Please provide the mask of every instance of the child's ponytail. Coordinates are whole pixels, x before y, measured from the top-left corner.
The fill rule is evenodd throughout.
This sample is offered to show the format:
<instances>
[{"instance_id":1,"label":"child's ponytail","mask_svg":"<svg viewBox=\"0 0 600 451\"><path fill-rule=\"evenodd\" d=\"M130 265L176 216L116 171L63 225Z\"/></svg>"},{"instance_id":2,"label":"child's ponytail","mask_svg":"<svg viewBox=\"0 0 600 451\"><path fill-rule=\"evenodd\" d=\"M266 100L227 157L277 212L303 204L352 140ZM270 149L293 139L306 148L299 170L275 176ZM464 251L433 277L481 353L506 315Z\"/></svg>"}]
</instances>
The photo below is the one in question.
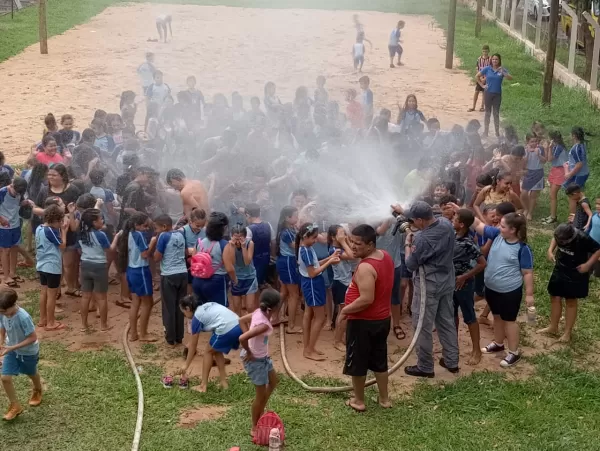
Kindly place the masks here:
<instances>
[{"instance_id":1,"label":"child's ponytail","mask_svg":"<svg viewBox=\"0 0 600 451\"><path fill-rule=\"evenodd\" d=\"M131 231L135 230L135 226L145 224L148 220L148 216L144 213L136 212L126 221L124 226L120 237L117 244L118 252L118 259L119 267L125 270L128 265L128 245L129 235Z\"/></svg>"},{"instance_id":2,"label":"child's ponytail","mask_svg":"<svg viewBox=\"0 0 600 451\"><path fill-rule=\"evenodd\" d=\"M82 243L87 246L91 246L92 242L90 236L94 229L93 223L98 220L101 216L101 210L91 208L84 211L81 216L80 227L80 238Z\"/></svg>"},{"instance_id":3,"label":"child's ponytail","mask_svg":"<svg viewBox=\"0 0 600 451\"><path fill-rule=\"evenodd\" d=\"M507 227L514 228L518 239L522 243L527 243L527 224L526 219L524 215L520 213L510 213L502 217Z\"/></svg>"},{"instance_id":4,"label":"child's ponytail","mask_svg":"<svg viewBox=\"0 0 600 451\"><path fill-rule=\"evenodd\" d=\"M300 228L295 238L295 253L297 261L299 257L299 250L301 241L305 238L314 234L318 234L318 225L311 223L304 223Z\"/></svg>"},{"instance_id":5,"label":"child's ponytail","mask_svg":"<svg viewBox=\"0 0 600 451\"><path fill-rule=\"evenodd\" d=\"M195 294L191 294L186 296L179 300L179 304L180 308L194 312L201 304L202 306L202 302Z\"/></svg>"},{"instance_id":6,"label":"child's ponytail","mask_svg":"<svg viewBox=\"0 0 600 451\"><path fill-rule=\"evenodd\" d=\"M263 291L260 296L259 301L259 307L262 312L266 312L270 310L273 311L280 304L281 298L280 293L274 289L270 288Z\"/></svg>"}]
</instances>

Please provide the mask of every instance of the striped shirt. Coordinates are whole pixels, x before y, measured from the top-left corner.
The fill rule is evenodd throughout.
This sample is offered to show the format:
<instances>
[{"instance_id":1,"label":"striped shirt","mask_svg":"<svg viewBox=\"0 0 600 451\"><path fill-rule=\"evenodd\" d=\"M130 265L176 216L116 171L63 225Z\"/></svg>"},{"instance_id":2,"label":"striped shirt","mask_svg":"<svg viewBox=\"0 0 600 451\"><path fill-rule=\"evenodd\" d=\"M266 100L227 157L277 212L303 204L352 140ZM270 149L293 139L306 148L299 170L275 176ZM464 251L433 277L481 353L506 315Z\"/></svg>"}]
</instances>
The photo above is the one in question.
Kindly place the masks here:
<instances>
[{"instance_id":1,"label":"striped shirt","mask_svg":"<svg viewBox=\"0 0 600 451\"><path fill-rule=\"evenodd\" d=\"M477 70L478 72L482 70L485 67L489 66L491 63L491 59L489 56L485 57L484 56L480 56L477 60Z\"/></svg>"}]
</instances>

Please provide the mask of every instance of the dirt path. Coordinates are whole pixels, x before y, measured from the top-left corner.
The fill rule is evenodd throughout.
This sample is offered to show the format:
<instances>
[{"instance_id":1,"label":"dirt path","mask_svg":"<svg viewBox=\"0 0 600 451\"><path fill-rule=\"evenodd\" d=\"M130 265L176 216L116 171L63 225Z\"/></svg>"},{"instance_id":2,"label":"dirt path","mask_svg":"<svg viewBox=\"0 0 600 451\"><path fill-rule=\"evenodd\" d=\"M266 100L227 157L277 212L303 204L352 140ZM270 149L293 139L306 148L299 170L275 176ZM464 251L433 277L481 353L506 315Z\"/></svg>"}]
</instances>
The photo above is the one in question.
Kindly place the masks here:
<instances>
[{"instance_id":1,"label":"dirt path","mask_svg":"<svg viewBox=\"0 0 600 451\"><path fill-rule=\"evenodd\" d=\"M82 130L88 126L95 108L118 113L120 92L131 89L141 94L136 68L143 62L145 51L156 53L156 66L165 73L165 80L175 93L184 88L187 75L196 75L199 89L209 98L220 92L229 97L236 90L243 94L247 108L250 96L257 95L262 99L264 83L270 80L278 85L278 93L284 102L291 101L297 86L306 85L312 95L317 75L325 75L330 96L339 102L344 111L344 91L352 86L359 91L358 76L353 70L350 52L356 36L351 11L271 10L173 5L138 5L109 8L89 22L50 39L50 56L40 56L37 44L0 65L0 147L11 163L24 162L33 142L41 139L44 115L51 111L58 117L66 112L74 115L77 129ZM359 12L367 37L374 44L372 49L367 45L364 73L371 78L376 108L387 107L396 115L397 103L403 104L407 94L415 93L425 117L439 117L443 128L448 129L455 123L464 123L471 118L481 118L481 113L465 114L472 97L473 88L468 76L462 71L444 69L443 33L430 16L405 16L375 12ZM399 19L407 21L403 33L404 67L390 70L387 47L389 34ZM172 14L174 37L168 44L147 42L147 38L156 38L155 17L162 13ZM137 122L143 124L143 107L138 113Z\"/></svg>"}]
</instances>

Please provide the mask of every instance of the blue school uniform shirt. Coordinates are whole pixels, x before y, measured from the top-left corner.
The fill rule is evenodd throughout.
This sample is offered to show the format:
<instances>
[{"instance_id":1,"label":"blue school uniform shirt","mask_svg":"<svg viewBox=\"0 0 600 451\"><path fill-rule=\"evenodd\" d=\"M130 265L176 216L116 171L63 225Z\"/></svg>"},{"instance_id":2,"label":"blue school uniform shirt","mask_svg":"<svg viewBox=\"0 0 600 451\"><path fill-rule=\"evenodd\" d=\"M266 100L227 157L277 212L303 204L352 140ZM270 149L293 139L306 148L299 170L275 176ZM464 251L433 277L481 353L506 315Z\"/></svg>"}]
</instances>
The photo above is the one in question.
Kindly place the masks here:
<instances>
[{"instance_id":1,"label":"blue school uniform shirt","mask_svg":"<svg viewBox=\"0 0 600 451\"><path fill-rule=\"evenodd\" d=\"M288 228L281 231L280 238L280 255L284 257L295 257L295 252L292 243L295 243L296 232L293 230Z\"/></svg>"},{"instance_id":2,"label":"blue school uniform shirt","mask_svg":"<svg viewBox=\"0 0 600 451\"><path fill-rule=\"evenodd\" d=\"M569 171L573 170L574 166L578 163L583 163L581 170L575 176L582 176L589 175L589 169L587 161L587 153L585 145L582 143L578 143L573 146L570 150L568 154L568 159Z\"/></svg>"},{"instance_id":3,"label":"blue school uniform shirt","mask_svg":"<svg viewBox=\"0 0 600 451\"><path fill-rule=\"evenodd\" d=\"M5 218L8 222L8 226L0 226L3 229L10 229L19 228L21 224L19 214L20 205L22 201L22 196L17 194L17 195L13 197L8 190L8 187L4 187L0 189L0 217Z\"/></svg>"},{"instance_id":4,"label":"blue school uniform shirt","mask_svg":"<svg viewBox=\"0 0 600 451\"><path fill-rule=\"evenodd\" d=\"M256 276L256 272L255 267L252 260L247 266L243 258L243 253L242 249L235 248L235 259L234 266L237 278L241 280L253 280ZM243 246L247 249L252 239L247 238Z\"/></svg>"},{"instance_id":5,"label":"blue school uniform shirt","mask_svg":"<svg viewBox=\"0 0 600 451\"><path fill-rule=\"evenodd\" d=\"M142 252L148 250L148 244L145 237L143 233L139 231L130 231L128 238L128 267L133 268L138 268L145 267L149 265L148 260L141 256Z\"/></svg>"},{"instance_id":6,"label":"blue school uniform shirt","mask_svg":"<svg viewBox=\"0 0 600 451\"><path fill-rule=\"evenodd\" d=\"M300 275L304 277L309 278L307 267L311 266L318 270L319 264L318 258L316 252L313 247L309 247L301 246L299 250L298 262ZM322 277L322 274L321 274L316 277Z\"/></svg>"},{"instance_id":7,"label":"blue school uniform shirt","mask_svg":"<svg viewBox=\"0 0 600 451\"><path fill-rule=\"evenodd\" d=\"M206 237L205 228L200 229L197 233L194 232L189 224L187 224L182 228L187 248L196 248L198 241Z\"/></svg>"},{"instance_id":8,"label":"blue school uniform shirt","mask_svg":"<svg viewBox=\"0 0 600 451\"><path fill-rule=\"evenodd\" d=\"M500 234L500 229L489 226L485 226L484 231L484 238L493 240L492 246L488 255L486 269L484 275L485 286L499 293L507 293L518 289L523 283L522 270L533 268L533 255L529 246L522 242L508 243Z\"/></svg>"},{"instance_id":9,"label":"blue school uniform shirt","mask_svg":"<svg viewBox=\"0 0 600 451\"><path fill-rule=\"evenodd\" d=\"M5 164L0 166L0 173L7 173L11 178L12 179L15 173L14 169L9 165ZM21 175L24 179L25 177L25 173L29 170L23 170L21 173Z\"/></svg>"},{"instance_id":10,"label":"blue school uniform shirt","mask_svg":"<svg viewBox=\"0 0 600 451\"><path fill-rule=\"evenodd\" d=\"M494 70L491 65L485 67L480 71L482 75L486 77L487 92L501 94L502 92L502 84L504 77L508 72L503 67L499 70Z\"/></svg>"},{"instance_id":11,"label":"blue school uniform shirt","mask_svg":"<svg viewBox=\"0 0 600 451\"><path fill-rule=\"evenodd\" d=\"M105 250L110 248L110 243L107 236L103 231L98 230L94 230L88 233L89 237L89 244L85 244L81 239L77 240L81 250L81 260L93 263L107 263Z\"/></svg>"},{"instance_id":12,"label":"blue school uniform shirt","mask_svg":"<svg viewBox=\"0 0 600 451\"><path fill-rule=\"evenodd\" d=\"M600 215L596 212L594 213L593 213L588 231L589 236L597 242L600 243Z\"/></svg>"},{"instance_id":13,"label":"blue school uniform shirt","mask_svg":"<svg viewBox=\"0 0 600 451\"><path fill-rule=\"evenodd\" d=\"M61 232L57 229L47 226L41 225L36 230L35 236L36 248L36 270L39 272L43 272L51 274L62 274L62 255L59 247L62 243Z\"/></svg>"},{"instance_id":14,"label":"blue school uniform shirt","mask_svg":"<svg viewBox=\"0 0 600 451\"><path fill-rule=\"evenodd\" d=\"M568 156L566 150L563 146L559 145L554 145L552 151L553 158L552 161L552 167L563 167L564 163L568 161Z\"/></svg>"},{"instance_id":15,"label":"blue school uniform shirt","mask_svg":"<svg viewBox=\"0 0 600 451\"><path fill-rule=\"evenodd\" d=\"M209 240L208 238L204 238L198 242L197 250L200 251L202 248L204 252L208 252L209 249L211 249L210 254L215 275L223 275L228 274L223 264L223 251L226 245L227 245L227 241L223 239L218 242Z\"/></svg>"},{"instance_id":16,"label":"blue school uniform shirt","mask_svg":"<svg viewBox=\"0 0 600 451\"><path fill-rule=\"evenodd\" d=\"M347 286L349 286L352 280L352 264L350 260L340 260L339 264L332 265L333 273L334 277L333 279ZM333 255L336 250L341 250L340 256L344 254L344 249L338 248L332 246L329 251L329 255Z\"/></svg>"},{"instance_id":17,"label":"blue school uniform shirt","mask_svg":"<svg viewBox=\"0 0 600 451\"><path fill-rule=\"evenodd\" d=\"M265 260L269 261L271 249L271 242L273 239L274 232L270 224L266 222L262 222L260 223L256 223L250 224L247 228L248 234L247 232L248 238L254 242L254 254L253 259L256 263Z\"/></svg>"},{"instance_id":18,"label":"blue school uniform shirt","mask_svg":"<svg viewBox=\"0 0 600 451\"><path fill-rule=\"evenodd\" d=\"M158 239L156 250L162 254L162 259L160 263L161 275L164 276L187 273L187 269L185 259L186 241L183 233L176 231L162 232Z\"/></svg>"},{"instance_id":19,"label":"blue school uniform shirt","mask_svg":"<svg viewBox=\"0 0 600 451\"><path fill-rule=\"evenodd\" d=\"M104 136L96 139L94 143L94 146L98 147L100 150L108 154L112 154L112 153L115 148L115 144L113 139L112 136L106 135Z\"/></svg>"},{"instance_id":20,"label":"blue school uniform shirt","mask_svg":"<svg viewBox=\"0 0 600 451\"><path fill-rule=\"evenodd\" d=\"M197 307L191 321L191 334L197 334L204 331L211 331L218 335L222 335L226 334L239 325L239 318L234 312L219 304L212 302L207 302Z\"/></svg>"},{"instance_id":21,"label":"blue school uniform shirt","mask_svg":"<svg viewBox=\"0 0 600 451\"><path fill-rule=\"evenodd\" d=\"M526 150L527 161L526 165L526 169L530 171L539 170L544 168L544 164L540 157L541 156L545 156L545 152L543 148L539 146L540 153L539 157L536 153Z\"/></svg>"},{"instance_id":22,"label":"blue school uniform shirt","mask_svg":"<svg viewBox=\"0 0 600 451\"><path fill-rule=\"evenodd\" d=\"M363 91L362 90L361 103L363 107L363 111L366 116L372 115L373 113L373 104L374 100L373 97L373 93L371 89L367 89Z\"/></svg>"},{"instance_id":23,"label":"blue school uniform shirt","mask_svg":"<svg viewBox=\"0 0 600 451\"><path fill-rule=\"evenodd\" d=\"M6 346L13 346L24 341L28 337L35 332L35 326L29 313L22 308L18 307L16 313L10 317L4 315L0 315L0 329L4 329L6 332ZM33 343L15 350L16 354L26 356L37 355L39 352L39 343L37 340Z\"/></svg>"}]
</instances>

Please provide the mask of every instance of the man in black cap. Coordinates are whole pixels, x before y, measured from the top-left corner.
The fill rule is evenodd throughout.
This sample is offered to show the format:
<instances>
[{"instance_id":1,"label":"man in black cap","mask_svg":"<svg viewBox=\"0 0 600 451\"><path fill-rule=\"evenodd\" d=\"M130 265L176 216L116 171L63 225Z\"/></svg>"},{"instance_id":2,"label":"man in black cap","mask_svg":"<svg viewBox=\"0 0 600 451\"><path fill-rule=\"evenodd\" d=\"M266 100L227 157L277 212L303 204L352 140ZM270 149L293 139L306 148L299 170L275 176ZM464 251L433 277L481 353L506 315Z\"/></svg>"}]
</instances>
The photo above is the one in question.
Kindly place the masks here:
<instances>
[{"instance_id":1,"label":"man in black cap","mask_svg":"<svg viewBox=\"0 0 600 451\"><path fill-rule=\"evenodd\" d=\"M424 201L417 201L405 212L401 206L393 206L394 211L407 217L419 231L415 234L407 234L405 245L407 269L413 272L413 282L415 287L412 302L412 314L413 327L417 325L419 318L421 301L426 303L422 330L416 345L417 353L417 365L405 367L405 373L411 376L434 378L433 342L432 331L436 327L442 348L443 356L438 363L453 373L459 372L458 361L459 357L458 340L454 317L453 295L455 286L455 275L453 261L455 234L452 224L444 218L435 218L431 206ZM426 299L421 299L420 283L422 276L425 280L426 288Z\"/></svg>"}]
</instances>

